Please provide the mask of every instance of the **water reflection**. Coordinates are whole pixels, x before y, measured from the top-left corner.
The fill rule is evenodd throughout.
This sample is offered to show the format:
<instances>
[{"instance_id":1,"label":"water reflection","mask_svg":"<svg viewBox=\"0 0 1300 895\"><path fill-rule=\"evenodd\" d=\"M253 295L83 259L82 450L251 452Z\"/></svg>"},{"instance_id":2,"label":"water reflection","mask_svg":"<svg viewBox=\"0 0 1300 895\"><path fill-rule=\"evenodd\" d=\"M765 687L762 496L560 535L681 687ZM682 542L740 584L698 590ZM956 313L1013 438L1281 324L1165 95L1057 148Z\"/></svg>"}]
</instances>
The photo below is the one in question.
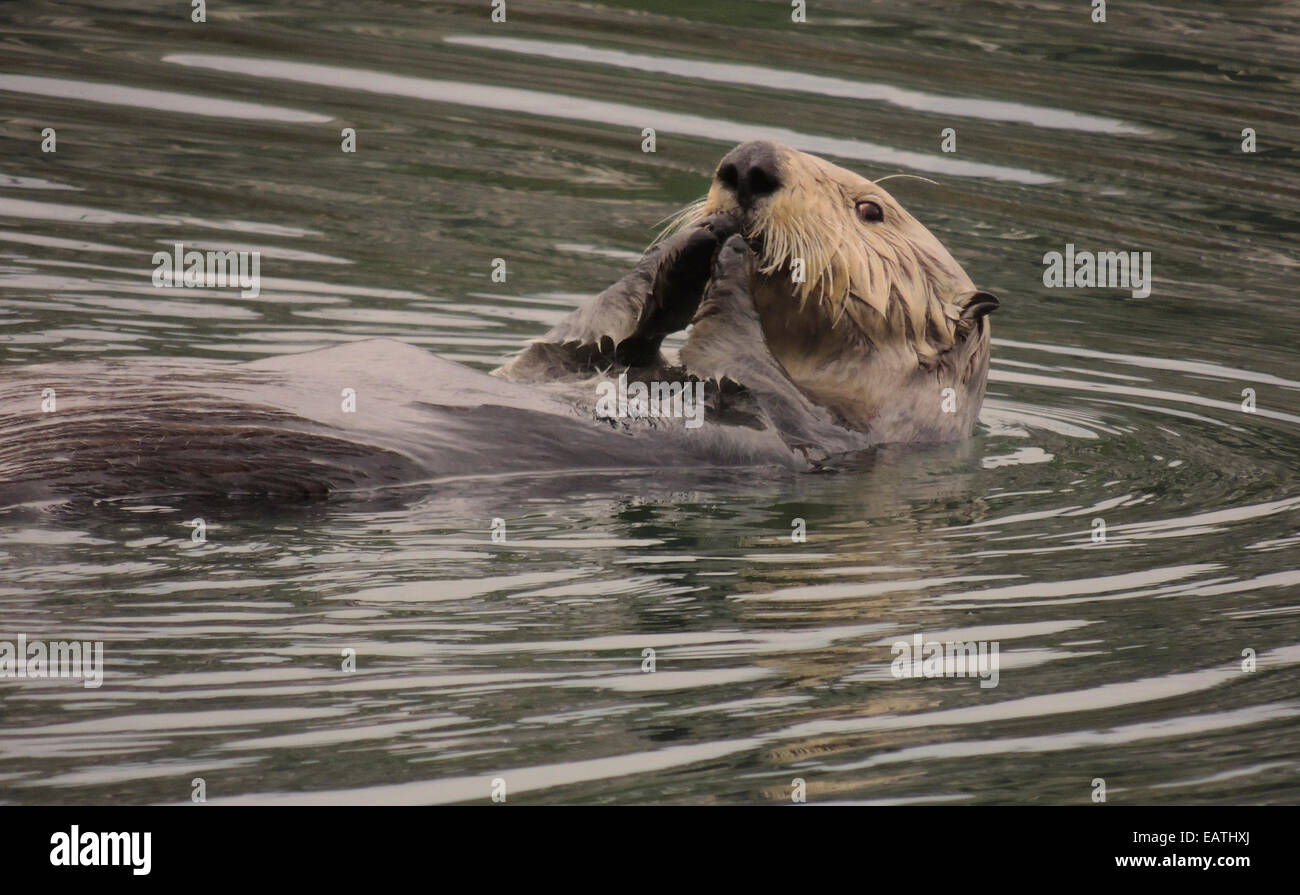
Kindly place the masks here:
<instances>
[{"instance_id":1,"label":"water reflection","mask_svg":"<svg viewBox=\"0 0 1300 895\"><path fill-rule=\"evenodd\" d=\"M524 39L461 35L443 38L449 44L662 74L705 81L780 91L811 93L827 97L882 102L912 110L955 118L974 118L1028 124L1039 127L1121 135L1141 135L1149 132L1118 120L1014 102L939 95L880 84L750 65L640 54L579 44Z\"/></svg>"},{"instance_id":2,"label":"water reflection","mask_svg":"<svg viewBox=\"0 0 1300 895\"><path fill-rule=\"evenodd\" d=\"M297 124L325 123L331 120L328 116L275 106L118 85L65 79L0 73L0 90L110 105L120 105L174 114L184 114L261 121L274 121Z\"/></svg>"},{"instance_id":3,"label":"water reflection","mask_svg":"<svg viewBox=\"0 0 1300 895\"><path fill-rule=\"evenodd\" d=\"M598 122L607 126L628 128L639 134L647 126L660 133L699 137L730 144L759 139L773 140L808 152L930 172L1033 184L1053 183L1057 178L1029 170L919 153L859 140L807 134L787 128L747 123L545 92L456 81L423 79L364 70L272 60L225 57L195 54L169 54L163 61L255 77L292 81L322 86L562 119Z\"/></svg>"}]
</instances>

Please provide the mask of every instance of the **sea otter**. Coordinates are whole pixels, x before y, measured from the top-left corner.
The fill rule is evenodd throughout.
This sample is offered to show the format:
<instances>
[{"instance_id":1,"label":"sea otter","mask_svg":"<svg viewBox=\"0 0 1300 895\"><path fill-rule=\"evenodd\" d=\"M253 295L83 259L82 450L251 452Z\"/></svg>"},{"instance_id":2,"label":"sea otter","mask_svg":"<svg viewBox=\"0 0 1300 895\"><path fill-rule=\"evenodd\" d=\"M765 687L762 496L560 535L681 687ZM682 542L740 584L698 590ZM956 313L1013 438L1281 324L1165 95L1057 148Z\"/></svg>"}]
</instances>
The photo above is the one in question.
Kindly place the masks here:
<instances>
[{"instance_id":1,"label":"sea otter","mask_svg":"<svg viewBox=\"0 0 1300 895\"><path fill-rule=\"evenodd\" d=\"M773 143L755 140L738 146L721 160L706 198L688 208L628 274L489 376L398 342L375 340L233 366L175 362L51 365L6 369L0 387L0 506L28 501L145 496L310 497L464 476L570 469L766 465L805 469L881 442L952 440L971 434L983 399L989 360L989 314L999 303L977 288L938 240L876 183L816 157ZM662 409L620 399L617 412L602 412L600 399L616 380L625 391L678 399L663 415L645 415ZM674 413L683 397L704 400L703 426ZM661 349L665 336L689 327L683 349L671 357Z\"/></svg>"}]
</instances>

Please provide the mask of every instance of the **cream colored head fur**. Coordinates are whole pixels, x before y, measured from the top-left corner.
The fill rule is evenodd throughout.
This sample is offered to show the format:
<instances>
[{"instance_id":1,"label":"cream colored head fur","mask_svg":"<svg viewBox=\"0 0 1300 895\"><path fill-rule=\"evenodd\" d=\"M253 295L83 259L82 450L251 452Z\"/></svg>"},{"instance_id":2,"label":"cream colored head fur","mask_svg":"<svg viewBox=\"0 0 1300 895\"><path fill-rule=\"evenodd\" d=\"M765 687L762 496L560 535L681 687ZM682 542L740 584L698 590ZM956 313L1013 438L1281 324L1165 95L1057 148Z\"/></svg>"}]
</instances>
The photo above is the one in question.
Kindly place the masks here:
<instances>
[{"instance_id":1,"label":"cream colored head fur","mask_svg":"<svg viewBox=\"0 0 1300 895\"><path fill-rule=\"evenodd\" d=\"M705 215L726 210L740 220L744 237L762 242L761 273L771 278L790 277L794 259L803 259L804 282L789 282L791 297L804 309L810 301L821 305L835 330L850 326L874 346L912 349L923 364L954 343L956 322L960 314L958 298L974 289L973 283L940 242L880 185L817 157L777 144L768 144L776 157L781 187L742 209L733 193L716 179L706 198L682 211L672 226L685 226ZM875 202L884 213L880 221L861 221L857 207L864 202Z\"/></svg>"}]
</instances>

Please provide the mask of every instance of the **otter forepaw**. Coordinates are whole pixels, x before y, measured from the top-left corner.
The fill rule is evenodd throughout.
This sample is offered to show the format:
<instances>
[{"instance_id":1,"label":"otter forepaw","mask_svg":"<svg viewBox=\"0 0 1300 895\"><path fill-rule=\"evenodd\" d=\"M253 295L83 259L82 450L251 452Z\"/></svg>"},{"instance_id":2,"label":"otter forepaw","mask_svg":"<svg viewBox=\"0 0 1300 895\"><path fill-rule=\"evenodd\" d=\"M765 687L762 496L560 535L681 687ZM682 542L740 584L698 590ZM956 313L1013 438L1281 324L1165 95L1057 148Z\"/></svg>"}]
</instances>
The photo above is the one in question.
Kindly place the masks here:
<instances>
[{"instance_id":1,"label":"otter forepaw","mask_svg":"<svg viewBox=\"0 0 1300 895\"><path fill-rule=\"evenodd\" d=\"M749 281L757 270L758 260L754 251L740 234L736 233L729 236L718 249L713 266L713 281L743 278L747 286Z\"/></svg>"},{"instance_id":2,"label":"otter forepaw","mask_svg":"<svg viewBox=\"0 0 1300 895\"><path fill-rule=\"evenodd\" d=\"M742 237L737 234L729 237L719 248L712 264L711 283L694 321L697 325L702 319L721 316L731 318L733 327L744 330L761 341L762 335L752 296L753 283L758 267L757 256Z\"/></svg>"},{"instance_id":3,"label":"otter forepaw","mask_svg":"<svg viewBox=\"0 0 1300 895\"><path fill-rule=\"evenodd\" d=\"M841 428L828 411L803 394L768 348L752 295L759 268L759 257L740 235L732 235L723 243L713 261L710 284L693 322L691 333L680 352L680 360L687 371L698 378L731 382L750 394L791 449L800 452L809 463L831 454L854 450L864 445L864 435Z\"/></svg>"},{"instance_id":4,"label":"otter forepaw","mask_svg":"<svg viewBox=\"0 0 1300 895\"><path fill-rule=\"evenodd\" d=\"M709 277L713 259L721 243L735 233L737 225L735 219L727 213L719 213L706 217L656 246L644 258L641 265L651 274L650 293L643 306L640 327L643 331L664 334L681 329L689 322L697 307Z\"/></svg>"},{"instance_id":5,"label":"otter forepaw","mask_svg":"<svg viewBox=\"0 0 1300 895\"><path fill-rule=\"evenodd\" d=\"M737 231L737 221L726 212L709 215L656 244L644 254L632 271L587 304L570 313L538 341L496 371L506 378L524 381L549 379L566 372L584 372L618 365L632 367L648 366L657 362L662 341L669 334L685 328L699 307L719 244Z\"/></svg>"}]
</instances>

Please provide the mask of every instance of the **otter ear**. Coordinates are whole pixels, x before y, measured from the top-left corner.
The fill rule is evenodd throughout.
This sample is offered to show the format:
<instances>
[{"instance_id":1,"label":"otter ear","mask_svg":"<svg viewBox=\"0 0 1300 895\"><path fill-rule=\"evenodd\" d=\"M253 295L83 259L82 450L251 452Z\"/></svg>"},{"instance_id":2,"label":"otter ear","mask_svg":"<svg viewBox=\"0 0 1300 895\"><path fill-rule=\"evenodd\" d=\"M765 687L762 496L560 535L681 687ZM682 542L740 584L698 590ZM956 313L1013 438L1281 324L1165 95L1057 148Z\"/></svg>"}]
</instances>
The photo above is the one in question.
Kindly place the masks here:
<instances>
[{"instance_id":1,"label":"otter ear","mask_svg":"<svg viewBox=\"0 0 1300 895\"><path fill-rule=\"evenodd\" d=\"M964 320L977 321L1000 307L1000 302L996 297L989 293L981 291L976 291L959 296L957 302L961 308L960 317Z\"/></svg>"}]
</instances>

